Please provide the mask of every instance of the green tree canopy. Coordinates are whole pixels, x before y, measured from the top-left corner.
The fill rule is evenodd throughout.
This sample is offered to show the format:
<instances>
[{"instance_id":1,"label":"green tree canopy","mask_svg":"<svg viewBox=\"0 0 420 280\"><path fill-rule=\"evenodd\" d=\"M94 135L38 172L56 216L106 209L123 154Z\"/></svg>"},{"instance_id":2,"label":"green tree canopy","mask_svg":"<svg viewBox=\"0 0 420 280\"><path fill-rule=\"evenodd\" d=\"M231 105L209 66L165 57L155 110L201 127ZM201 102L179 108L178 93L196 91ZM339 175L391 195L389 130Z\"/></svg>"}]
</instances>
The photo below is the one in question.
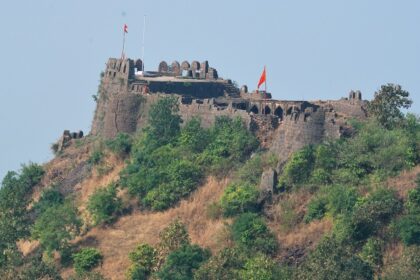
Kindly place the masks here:
<instances>
[{"instance_id":1,"label":"green tree canopy","mask_svg":"<svg viewBox=\"0 0 420 280\"><path fill-rule=\"evenodd\" d=\"M403 120L404 116L400 109L403 108L407 109L412 105L412 100L408 98L410 93L404 90L400 85L390 84L382 85L380 90L375 93L373 102L372 100L368 107L369 113L373 115L379 122L381 124L387 128L392 128Z\"/></svg>"}]
</instances>

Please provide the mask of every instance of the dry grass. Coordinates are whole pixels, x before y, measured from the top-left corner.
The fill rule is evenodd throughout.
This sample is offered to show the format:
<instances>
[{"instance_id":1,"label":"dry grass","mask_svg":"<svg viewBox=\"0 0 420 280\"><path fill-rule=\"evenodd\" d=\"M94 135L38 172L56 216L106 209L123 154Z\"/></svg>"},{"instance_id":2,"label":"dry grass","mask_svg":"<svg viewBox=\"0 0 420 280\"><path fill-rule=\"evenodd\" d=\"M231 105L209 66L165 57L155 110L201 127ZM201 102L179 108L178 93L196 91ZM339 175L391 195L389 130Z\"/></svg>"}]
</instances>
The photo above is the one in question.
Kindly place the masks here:
<instances>
[{"instance_id":1,"label":"dry grass","mask_svg":"<svg viewBox=\"0 0 420 280\"><path fill-rule=\"evenodd\" d=\"M98 248L104 255L104 263L100 273L111 279L124 279L124 274L129 265L128 254L140 243L147 243L154 245L158 243L159 239L159 233L174 220L178 218L187 226L192 242L204 247L210 248L213 251L217 251L227 245L224 241L224 230L226 221L208 219L206 211L207 205L219 199L224 189L228 183L227 179L219 181L211 177L207 181L203 186L193 193L189 199L183 201L176 207L163 212L135 212L130 215L122 217L112 226L105 228L98 227L93 229L77 241L85 246L93 246ZM71 272L67 270L63 275L67 275Z\"/></svg>"},{"instance_id":2,"label":"dry grass","mask_svg":"<svg viewBox=\"0 0 420 280\"><path fill-rule=\"evenodd\" d=\"M397 177L392 178L388 180L387 185L388 186L396 190L401 198L406 199L407 197L408 191L416 187L416 185L415 181L417 177L420 173L420 165L418 165L410 170L409 170L401 172Z\"/></svg>"}]
</instances>

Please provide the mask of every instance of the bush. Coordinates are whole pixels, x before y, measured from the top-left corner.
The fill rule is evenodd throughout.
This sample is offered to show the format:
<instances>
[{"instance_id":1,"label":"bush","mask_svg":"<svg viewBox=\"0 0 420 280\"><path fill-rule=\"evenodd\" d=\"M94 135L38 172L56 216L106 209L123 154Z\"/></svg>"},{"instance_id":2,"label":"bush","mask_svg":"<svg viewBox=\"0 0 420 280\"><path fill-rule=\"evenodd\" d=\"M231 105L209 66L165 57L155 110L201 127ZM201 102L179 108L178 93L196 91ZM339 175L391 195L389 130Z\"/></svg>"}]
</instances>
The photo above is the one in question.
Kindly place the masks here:
<instances>
[{"instance_id":1,"label":"bush","mask_svg":"<svg viewBox=\"0 0 420 280\"><path fill-rule=\"evenodd\" d=\"M404 216L397 222L398 228L398 234L401 239L405 245L409 246L415 244L420 245L420 215L418 214L409 214Z\"/></svg>"},{"instance_id":2,"label":"bush","mask_svg":"<svg viewBox=\"0 0 420 280\"><path fill-rule=\"evenodd\" d=\"M245 213L236 218L231 227L231 232L233 239L237 245L246 251L263 252L261 253L272 254L277 250L277 243L276 239L269 229L266 225L262 218L258 217L258 215L253 213Z\"/></svg>"},{"instance_id":3,"label":"bush","mask_svg":"<svg viewBox=\"0 0 420 280\"><path fill-rule=\"evenodd\" d=\"M234 167L233 163L242 161L252 153L258 146L258 142L256 138L245 126L240 118L232 119L228 117L217 117L214 125L211 129L210 134L211 142L206 148L201 156L200 163L209 166L214 170L219 171L223 168L227 168L227 170L222 170L225 172Z\"/></svg>"},{"instance_id":4,"label":"bush","mask_svg":"<svg viewBox=\"0 0 420 280\"><path fill-rule=\"evenodd\" d=\"M68 246L68 241L72 239L79 231L81 224L81 222L77 214L77 210L69 201L61 205L55 205L48 208L37 218L31 232L34 239L38 239L43 249L50 253L55 250L62 250Z\"/></svg>"},{"instance_id":5,"label":"bush","mask_svg":"<svg viewBox=\"0 0 420 280\"><path fill-rule=\"evenodd\" d=\"M328 203L327 207L331 214L335 216L340 215L351 215L351 214L358 199L358 195L355 189L350 187L346 187L341 185L336 185L328 189L327 193L327 197Z\"/></svg>"},{"instance_id":6,"label":"bush","mask_svg":"<svg viewBox=\"0 0 420 280\"><path fill-rule=\"evenodd\" d=\"M259 192L254 186L246 183L240 184L231 184L225 189L220 201L220 205L222 209L225 216L231 216L235 215L249 211L254 211L258 209L258 205L257 200L258 200Z\"/></svg>"},{"instance_id":7,"label":"bush","mask_svg":"<svg viewBox=\"0 0 420 280\"><path fill-rule=\"evenodd\" d=\"M369 238L365 244L363 245L362 250L360 254L361 259L367 263L373 268L378 269L382 266L383 262L382 263L383 255L383 243L384 242L379 239L373 238Z\"/></svg>"},{"instance_id":8,"label":"bush","mask_svg":"<svg viewBox=\"0 0 420 280\"><path fill-rule=\"evenodd\" d=\"M172 142L178 137L180 130L180 125L182 121L181 117L178 113L179 110L178 101L176 97L171 96L160 99L154 104L151 107L149 114L149 118L148 137L158 146L162 146Z\"/></svg>"},{"instance_id":9,"label":"bush","mask_svg":"<svg viewBox=\"0 0 420 280\"><path fill-rule=\"evenodd\" d=\"M91 155L88 160L88 163L92 165L96 165L100 164L103 158L104 154L101 150L95 150Z\"/></svg>"},{"instance_id":10,"label":"bush","mask_svg":"<svg viewBox=\"0 0 420 280\"><path fill-rule=\"evenodd\" d=\"M417 184L418 184L416 188L409 191L408 193L408 197L406 205L409 212L412 213L420 213L420 174L417 180Z\"/></svg>"},{"instance_id":11,"label":"bush","mask_svg":"<svg viewBox=\"0 0 420 280\"><path fill-rule=\"evenodd\" d=\"M362 279L373 279L373 272L369 265L356 256L339 242L331 237L325 238L309 256L306 260L303 265L298 271L295 279L332 280L341 279L345 280Z\"/></svg>"},{"instance_id":12,"label":"bush","mask_svg":"<svg viewBox=\"0 0 420 280\"><path fill-rule=\"evenodd\" d=\"M246 258L241 250L239 250L236 248L223 248L217 255L213 256L206 262L195 272L194 277L195 280L223 280L240 279L239 274L244 264Z\"/></svg>"},{"instance_id":13,"label":"bush","mask_svg":"<svg viewBox=\"0 0 420 280\"><path fill-rule=\"evenodd\" d=\"M114 139L110 140L107 141L106 144L111 151L112 151L120 157L123 158L130 154L132 146L132 140L131 136L125 133L118 133L116 137Z\"/></svg>"},{"instance_id":14,"label":"bush","mask_svg":"<svg viewBox=\"0 0 420 280\"><path fill-rule=\"evenodd\" d=\"M368 196L364 198L357 204L351 217L350 226L352 230L350 236L355 240L363 240L367 238L377 231L390 220L391 217L400 212L401 208L401 202L397 198L395 192L385 189L380 189L373 192Z\"/></svg>"},{"instance_id":15,"label":"bush","mask_svg":"<svg viewBox=\"0 0 420 280\"><path fill-rule=\"evenodd\" d=\"M145 197L142 201L144 205L149 207L154 210L164 210L175 204L181 198L186 196L195 190L202 177L202 173L198 166L187 160L179 160L173 162L168 166L164 166L162 171L166 173L164 177L160 179L160 185L147 193Z\"/></svg>"},{"instance_id":16,"label":"bush","mask_svg":"<svg viewBox=\"0 0 420 280\"><path fill-rule=\"evenodd\" d=\"M127 275L129 279L135 280L136 279L144 279L140 277L143 276L145 277L151 274L151 273L156 266L158 261L158 253L156 249L147 244L140 244L136 249L129 254L129 258L132 263L132 265L129 270Z\"/></svg>"},{"instance_id":17,"label":"bush","mask_svg":"<svg viewBox=\"0 0 420 280\"><path fill-rule=\"evenodd\" d=\"M158 277L163 280L169 279L174 280L183 280L192 279L194 270L198 269L201 264L207 260L210 256L210 251L202 249L197 245L183 245L183 246L169 254L162 268L157 274Z\"/></svg>"},{"instance_id":18,"label":"bush","mask_svg":"<svg viewBox=\"0 0 420 280\"><path fill-rule=\"evenodd\" d=\"M306 183L313 169L314 163L315 162L314 149L312 146L308 146L294 153L290 159L289 159L284 168L281 176L279 179L279 184L281 188L289 189L300 184Z\"/></svg>"},{"instance_id":19,"label":"bush","mask_svg":"<svg viewBox=\"0 0 420 280\"><path fill-rule=\"evenodd\" d=\"M275 261L268 257L259 253L258 255L254 257L247 260L243 268L240 273L241 279L254 280L258 280L262 279L267 280L275 280L290 279L290 275L287 270L282 270L279 265L275 263Z\"/></svg>"},{"instance_id":20,"label":"bush","mask_svg":"<svg viewBox=\"0 0 420 280\"><path fill-rule=\"evenodd\" d=\"M93 248L82 248L78 253L74 254L73 255L74 266L76 273L80 275L91 270L96 267L102 263L103 256L101 254L97 249Z\"/></svg>"},{"instance_id":21,"label":"bush","mask_svg":"<svg viewBox=\"0 0 420 280\"><path fill-rule=\"evenodd\" d=\"M309 204L308 203L308 208L306 214L304 218L304 223L308 223L314 220L318 220L323 218L327 210L327 206L328 200L324 197L318 197L316 198L311 200Z\"/></svg>"},{"instance_id":22,"label":"bush","mask_svg":"<svg viewBox=\"0 0 420 280\"><path fill-rule=\"evenodd\" d=\"M209 143L210 139L209 131L202 128L201 125L201 120L197 118L193 118L188 122L187 122L185 126L181 131L180 135L179 140L180 145L195 153L201 153Z\"/></svg>"},{"instance_id":23,"label":"bush","mask_svg":"<svg viewBox=\"0 0 420 280\"><path fill-rule=\"evenodd\" d=\"M176 220L159 233L160 241L159 247L161 251L166 252L170 252L190 243L188 232L184 224L180 220Z\"/></svg>"},{"instance_id":24,"label":"bush","mask_svg":"<svg viewBox=\"0 0 420 280\"><path fill-rule=\"evenodd\" d=\"M117 215L121 212L122 204L121 199L117 195L117 188L112 184L106 188L96 190L89 198L87 206L88 211L92 215L95 225L102 223L109 223L113 221Z\"/></svg>"},{"instance_id":25,"label":"bush","mask_svg":"<svg viewBox=\"0 0 420 280\"><path fill-rule=\"evenodd\" d=\"M40 198L34 205L33 208L38 214L43 212L48 208L55 205L59 205L63 204L64 200L64 197L56 187L52 187L42 191Z\"/></svg>"}]
</instances>

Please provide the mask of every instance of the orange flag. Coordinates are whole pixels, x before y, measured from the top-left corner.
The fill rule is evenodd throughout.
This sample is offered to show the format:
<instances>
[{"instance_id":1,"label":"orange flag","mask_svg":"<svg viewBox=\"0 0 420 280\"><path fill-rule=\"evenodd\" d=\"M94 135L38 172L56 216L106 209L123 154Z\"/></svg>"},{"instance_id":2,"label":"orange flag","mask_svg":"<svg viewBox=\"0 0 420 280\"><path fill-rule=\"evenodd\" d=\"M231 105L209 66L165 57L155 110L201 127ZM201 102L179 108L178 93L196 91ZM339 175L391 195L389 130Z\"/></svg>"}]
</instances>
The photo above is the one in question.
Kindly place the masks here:
<instances>
[{"instance_id":1,"label":"orange flag","mask_svg":"<svg viewBox=\"0 0 420 280\"><path fill-rule=\"evenodd\" d=\"M261 76L259 81L258 84L257 88L259 89L262 84L266 82L266 68L264 65L264 69Z\"/></svg>"}]
</instances>

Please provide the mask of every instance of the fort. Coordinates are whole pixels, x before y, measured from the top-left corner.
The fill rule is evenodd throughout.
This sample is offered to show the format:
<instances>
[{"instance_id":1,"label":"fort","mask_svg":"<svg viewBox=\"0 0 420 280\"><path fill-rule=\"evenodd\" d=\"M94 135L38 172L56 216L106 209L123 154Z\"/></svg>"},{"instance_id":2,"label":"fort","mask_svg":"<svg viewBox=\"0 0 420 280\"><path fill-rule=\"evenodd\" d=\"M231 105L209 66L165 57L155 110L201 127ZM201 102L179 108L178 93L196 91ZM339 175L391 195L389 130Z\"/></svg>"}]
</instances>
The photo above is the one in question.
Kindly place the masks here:
<instances>
[{"instance_id":1,"label":"fort","mask_svg":"<svg viewBox=\"0 0 420 280\"><path fill-rule=\"evenodd\" d=\"M353 118L366 118L365 106L367 101L362 100L362 95L360 91L351 91L347 97L338 100L316 101L297 101L273 100L270 93L254 91L249 92L247 86L238 87L230 80L219 77L217 70L209 66L208 61L200 62L196 61L179 63L175 61L170 64L164 61L160 62L156 71L141 72L144 63L140 60L110 58L103 73L98 92L97 105L92 126L91 134L101 136L105 138L112 138L122 132L131 134L144 128L147 124L147 117L151 105L164 96L173 95L178 97L180 113L184 123L194 117L200 117L203 127L210 127L218 116L240 117L249 129L255 132L263 147L270 150L284 160L293 152L306 145L319 143L325 140L338 138L347 133L351 133L351 128L348 121Z\"/></svg>"}]
</instances>

